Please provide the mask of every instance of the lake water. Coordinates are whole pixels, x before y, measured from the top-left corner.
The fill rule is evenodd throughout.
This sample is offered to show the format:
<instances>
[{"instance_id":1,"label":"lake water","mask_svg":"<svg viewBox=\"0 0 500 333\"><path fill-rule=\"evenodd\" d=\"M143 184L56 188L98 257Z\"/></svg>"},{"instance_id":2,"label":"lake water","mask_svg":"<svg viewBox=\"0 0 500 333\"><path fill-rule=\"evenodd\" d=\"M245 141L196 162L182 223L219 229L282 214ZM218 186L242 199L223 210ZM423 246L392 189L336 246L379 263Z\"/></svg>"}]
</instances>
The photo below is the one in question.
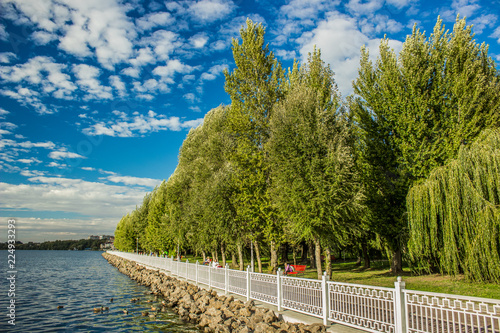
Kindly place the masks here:
<instances>
[{"instance_id":1,"label":"lake water","mask_svg":"<svg viewBox=\"0 0 500 333\"><path fill-rule=\"evenodd\" d=\"M149 289L138 284L112 266L102 257L101 252L88 251L15 251L17 272L15 284L15 326L9 325L8 308L10 299L8 295L10 284L8 280L7 251L0 251L0 267L2 271L0 282L0 332L198 332L194 325L180 321L174 312L159 313L156 318L143 317L141 312L150 310L151 305L161 304L161 299L147 293ZM93 309L100 306L109 307L109 311L94 313ZM131 298L140 298L140 302L132 303ZM59 305L64 307L58 310ZM126 315L123 310L128 310Z\"/></svg>"}]
</instances>

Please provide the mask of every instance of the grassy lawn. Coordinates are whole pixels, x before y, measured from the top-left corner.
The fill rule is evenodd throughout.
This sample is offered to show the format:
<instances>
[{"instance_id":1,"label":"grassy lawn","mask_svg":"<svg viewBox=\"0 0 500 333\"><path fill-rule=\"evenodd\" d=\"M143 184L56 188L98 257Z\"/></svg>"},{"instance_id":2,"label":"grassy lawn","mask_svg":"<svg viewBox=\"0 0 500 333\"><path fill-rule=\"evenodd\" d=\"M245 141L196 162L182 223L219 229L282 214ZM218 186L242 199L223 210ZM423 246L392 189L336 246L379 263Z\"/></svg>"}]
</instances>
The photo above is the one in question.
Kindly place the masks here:
<instances>
[{"instance_id":1,"label":"grassy lawn","mask_svg":"<svg viewBox=\"0 0 500 333\"><path fill-rule=\"evenodd\" d=\"M465 281L464 276L451 277L437 274L416 276L412 274L407 267L401 275L406 284L406 289L468 296L500 299L500 285L489 283L473 283ZM389 272L389 261L372 261L372 267L366 270L361 267L357 267L352 261L340 262L333 263L332 270L332 281L393 288L397 277L393 275ZM317 275L316 270L308 267L305 272L301 277L316 279ZM188 256L186 259L193 264L197 260L201 263L203 258ZM263 272L267 274L268 260L264 257L263 264ZM231 267L231 259L227 261Z\"/></svg>"}]
</instances>

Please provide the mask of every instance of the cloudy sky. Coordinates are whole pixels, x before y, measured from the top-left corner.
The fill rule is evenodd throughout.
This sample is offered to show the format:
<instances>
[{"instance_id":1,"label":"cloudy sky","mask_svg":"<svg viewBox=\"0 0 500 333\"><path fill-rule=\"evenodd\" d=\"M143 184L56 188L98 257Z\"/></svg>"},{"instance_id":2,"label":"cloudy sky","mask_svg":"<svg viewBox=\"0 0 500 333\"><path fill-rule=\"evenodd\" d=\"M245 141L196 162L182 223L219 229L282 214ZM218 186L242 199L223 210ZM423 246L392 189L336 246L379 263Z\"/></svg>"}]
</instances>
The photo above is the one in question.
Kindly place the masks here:
<instances>
[{"instance_id":1,"label":"cloudy sky","mask_svg":"<svg viewBox=\"0 0 500 333\"><path fill-rule=\"evenodd\" d=\"M290 67L294 58L302 60L315 45L321 48L324 60L330 63L343 96L352 93L351 81L356 77L360 47L366 44L375 56L380 39L386 34L396 52L415 23L423 30L430 32L439 14L451 30L457 14L467 17L469 25L473 23L477 41L490 44L490 55L500 64L500 2L467 0L440 1L416 0L292 0L286 1L254 0L145 1L91 0L0 0L0 220L1 242L7 239L6 225L9 217L17 218L17 239L22 242L85 238L92 234L112 234L119 219L140 204L145 193L170 176L176 167L178 151L189 129L200 124L205 113L216 106L230 102L224 91L223 69L233 67L230 43L248 17L265 25L267 42L285 67Z\"/></svg>"}]
</instances>

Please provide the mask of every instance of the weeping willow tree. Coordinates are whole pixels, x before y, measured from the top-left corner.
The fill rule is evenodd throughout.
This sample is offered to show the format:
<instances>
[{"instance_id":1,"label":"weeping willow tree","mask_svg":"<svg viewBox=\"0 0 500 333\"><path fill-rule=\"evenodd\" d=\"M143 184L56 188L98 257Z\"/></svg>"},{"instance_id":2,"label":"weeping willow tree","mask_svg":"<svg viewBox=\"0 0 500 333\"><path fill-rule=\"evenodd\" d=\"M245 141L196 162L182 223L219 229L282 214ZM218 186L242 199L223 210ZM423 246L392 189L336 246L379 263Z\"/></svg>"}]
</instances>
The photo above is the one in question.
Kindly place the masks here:
<instances>
[{"instance_id":1,"label":"weeping willow tree","mask_svg":"<svg viewBox=\"0 0 500 333\"><path fill-rule=\"evenodd\" d=\"M429 272L438 269L443 273L455 275L463 273L468 280L500 282L500 129L484 130L472 145L461 147L458 157L445 166L435 169L427 180L411 189L407 197L407 203L410 232L409 250L410 256L415 265L416 270Z\"/></svg>"}]
</instances>

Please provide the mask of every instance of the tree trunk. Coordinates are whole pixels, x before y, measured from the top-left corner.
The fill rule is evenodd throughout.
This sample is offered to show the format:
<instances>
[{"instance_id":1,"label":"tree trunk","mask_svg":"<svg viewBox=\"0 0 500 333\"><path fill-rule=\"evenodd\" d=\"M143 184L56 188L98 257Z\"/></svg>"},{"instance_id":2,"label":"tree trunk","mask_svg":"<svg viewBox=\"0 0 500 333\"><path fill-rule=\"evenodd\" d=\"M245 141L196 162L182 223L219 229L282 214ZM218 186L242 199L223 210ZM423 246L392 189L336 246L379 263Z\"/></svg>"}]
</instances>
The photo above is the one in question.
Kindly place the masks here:
<instances>
[{"instance_id":1,"label":"tree trunk","mask_svg":"<svg viewBox=\"0 0 500 333\"><path fill-rule=\"evenodd\" d=\"M371 262L370 264L370 259L368 251L368 249L366 241L363 241L362 244L362 250L364 261L364 268L366 269L370 268Z\"/></svg>"},{"instance_id":2,"label":"tree trunk","mask_svg":"<svg viewBox=\"0 0 500 333\"><path fill-rule=\"evenodd\" d=\"M331 277L332 273L331 260L331 249L328 247L325 248L325 252L326 260L325 259L326 270L325 268L328 277Z\"/></svg>"},{"instance_id":3,"label":"tree trunk","mask_svg":"<svg viewBox=\"0 0 500 333\"><path fill-rule=\"evenodd\" d=\"M222 261L222 265L225 269L226 265L226 258L225 247L223 243L221 245L221 251Z\"/></svg>"},{"instance_id":4,"label":"tree trunk","mask_svg":"<svg viewBox=\"0 0 500 333\"><path fill-rule=\"evenodd\" d=\"M203 261L204 263L206 260L206 255L205 251L202 251Z\"/></svg>"},{"instance_id":5,"label":"tree trunk","mask_svg":"<svg viewBox=\"0 0 500 333\"><path fill-rule=\"evenodd\" d=\"M313 244L309 245L308 243L308 256L309 264L311 267L312 268L317 268L317 267L315 259L315 253L312 245L315 243L313 241ZM320 268L321 270L321 265Z\"/></svg>"},{"instance_id":6,"label":"tree trunk","mask_svg":"<svg viewBox=\"0 0 500 333\"><path fill-rule=\"evenodd\" d=\"M294 265L297 265L296 254L296 249L294 246L292 249L293 259Z\"/></svg>"},{"instance_id":7,"label":"tree trunk","mask_svg":"<svg viewBox=\"0 0 500 333\"><path fill-rule=\"evenodd\" d=\"M284 243L283 246L282 257L282 261L283 263L288 262L288 259L289 247L288 243Z\"/></svg>"},{"instance_id":8,"label":"tree trunk","mask_svg":"<svg viewBox=\"0 0 500 333\"><path fill-rule=\"evenodd\" d=\"M362 261L362 251L359 251L358 249L358 253L357 260L354 265L356 266L360 266Z\"/></svg>"},{"instance_id":9,"label":"tree trunk","mask_svg":"<svg viewBox=\"0 0 500 333\"><path fill-rule=\"evenodd\" d=\"M258 272L261 273L262 273L262 264L260 254L259 246L257 241L254 241L254 249L257 260L258 266Z\"/></svg>"},{"instance_id":10,"label":"tree trunk","mask_svg":"<svg viewBox=\"0 0 500 333\"><path fill-rule=\"evenodd\" d=\"M231 252L232 261L232 265L230 265L234 268L238 267L238 265L236 257L234 250L233 252Z\"/></svg>"},{"instance_id":11,"label":"tree trunk","mask_svg":"<svg viewBox=\"0 0 500 333\"><path fill-rule=\"evenodd\" d=\"M301 264L307 264L308 262L307 256L309 251L308 250L308 246L307 242L303 241L301 245Z\"/></svg>"},{"instance_id":12,"label":"tree trunk","mask_svg":"<svg viewBox=\"0 0 500 333\"><path fill-rule=\"evenodd\" d=\"M238 241L237 246L239 261L239 270L242 271L244 270L244 266L243 251L241 242L239 242Z\"/></svg>"},{"instance_id":13,"label":"tree trunk","mask_svg":"<svg viewBox=\"0 0 500 333\"><path fill-rule=\"evenodd\" d=\"M391 273L393 274L397 274L402 272L402 260L401 249L398 248L397 250L392 253L391 264Z\"/></svg>"},{"instance_id":14,"label":"tree trunk","mask_svg":"<svg viewBox=\"0 0 500 333\"><path fill-rule=\"evenodd\" d=\"M278 253L276 247L276 243L273 241L271 241L270 244L270 253L271 257L270 259L270 263L272 270L272 274L276 274L277 269L278 265L277 261L278 257Z\"/></svg>"},{"instance_id":15,"label":"tree trunk","mask_svg":"<svg viewBox=\"0 0 500 333\"><path fill-rule=\"evenodd\" d=\"M318 279L321 279L322 274L321 255L321 247L320 242L318 237L314 237L313 241L315 246L315 254L317 273L318 275Z\"/></svg>"},{"instance_id":16,"label":"tree trunk","mask_svg":"<svg viewBox=\"0 0 500 333\"><path fill-rule=\"evenodd\" d=\"M218 261L217 255L217 251L213 252L215 251L210 252L212 253L212 260L215 261L213 262Z\"/></svg>"}]
</instances>

